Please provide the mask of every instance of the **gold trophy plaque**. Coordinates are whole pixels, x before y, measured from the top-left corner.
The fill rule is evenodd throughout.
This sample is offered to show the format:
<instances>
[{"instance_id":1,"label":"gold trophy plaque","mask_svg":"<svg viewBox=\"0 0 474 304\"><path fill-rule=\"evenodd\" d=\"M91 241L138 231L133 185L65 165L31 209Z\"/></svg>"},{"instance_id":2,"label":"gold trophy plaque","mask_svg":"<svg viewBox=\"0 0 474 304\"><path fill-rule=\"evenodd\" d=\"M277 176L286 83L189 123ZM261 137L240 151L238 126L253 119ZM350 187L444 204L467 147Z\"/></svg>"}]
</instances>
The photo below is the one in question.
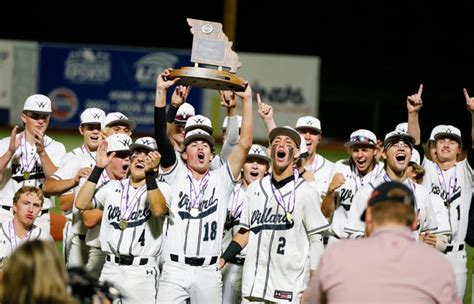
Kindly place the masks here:
<instances>
[{"instance_id":1,"label":"gold trophy plaque","mask_svg":"<svg viewBox=\"0 0 474 304\"><path fill-rule=\"evenodd\" d=\"M232 44L222 30L222 24L219 23L187 18L187 21L191 28L191 32L193 35L193 40L191 56L191 62L195 63L194 67L184 67L171 71L169 79L180 78L177 84L212 89L241 91L245 90L243 79L235 75L236 71L241 65L237 54L231 48ZM199 67L200 63L205 66Z\"/></svg>"}]
</instances>

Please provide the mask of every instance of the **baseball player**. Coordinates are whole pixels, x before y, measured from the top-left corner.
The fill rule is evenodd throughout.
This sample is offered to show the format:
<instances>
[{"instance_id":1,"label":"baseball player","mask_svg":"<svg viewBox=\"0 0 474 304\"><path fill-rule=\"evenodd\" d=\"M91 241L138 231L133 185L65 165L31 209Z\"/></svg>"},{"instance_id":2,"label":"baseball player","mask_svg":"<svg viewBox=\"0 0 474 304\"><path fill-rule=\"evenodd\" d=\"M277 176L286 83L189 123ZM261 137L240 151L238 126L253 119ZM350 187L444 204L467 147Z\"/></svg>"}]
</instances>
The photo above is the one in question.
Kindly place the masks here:
<instances>
[{"instance_id":1,"label":"baseball player","mask_svg":"<svg viewBox=\"0 0 474 304\"><path fill-rule=\"evenodd\" d=\"M43 186L44 195L59 195L62 210L67 219L63 232L63 252L66 264L69 265L69 256L73 238L76 234L76 238L81 236L85 237L85 232L82 234L72 233L73 214L72 210L75 195L74 191L79 182L81 177L87 178L95 164L95 153L99 144L101 128L101 123L105 116L105 112L97 108L87 108L80 114L81 123L78 130L83 137L83 144L69 152L64 156L58 169L51 177L47 178ZM70 267L77 267L84 266L87 255L83 256L79 254L81 251L74 250ZM76 239L75 241L76 245L80 244Z\"/></svg>"},{"instance_id":2,"label":"baseball player","mask_svg":"<svg viewBox=\"0 0 474 304\"><path fill-rule=\"evenodd\" d=\"M304 137L308 152L308 156L304 160L303 165L308 172L312 172L315 176L315 186L321 196L324 193L326 193L334 166L334 163L328 160L319 154L317 154L317 148L321 140L321 124L318 118L310 116L305 116L298 118L298 119L294 128ZM276 127L273 117L273 111L271 106L263 102L262 101L259 94L257 94L258 112L264 123L268 132L271 132L272 129Z\"/></svg>"},{"instance_id":3,"label":"baseball player","mask_svg":"<svg viewBox=\"0 0 474 304\"><path fill-rule=\"evenodd\" d=\"M87 229L85 241L87 246L89 247L89 255L86 266L86 271L87 271L94 276L99 277L102 268L105 262L105 254L102 252L99 240L100 224L102 217L102 210L96 209L92 210L87 210L82 213L82 220ZM119 135L112 138L117 139L120 141L128 141L132 133L136 126L136 122L119 112L113 112L106 115L101 125L102 133L101 131L102 138L108 138L114 135ZM127 153L124 151L120 157L120 162L117 158L118 163L114 162L115 166L109 170L107 167L103 177L105 180L99 180L101 183L109 179L122 179L126 177L129 165L129 158L125 157ZM116 149L120 149L120 146L116 146Z\"/></svg>"},{"instance_id":4,"label":"baseball player","mask_svg":"<svg viewBox=\"0 0 474 304\"><path fill-rule=\"evenodd\" d=\"M222 282L218 264L218 258L221 252L222 237L229 197L236 183L252 143L253 132L252 93L250 86L246 84L245 92L237 93L242 99L242 109L243 113L242 132L239 143L232 151L225 165L214 171L209 170L214 143L214 139L206 130L198 129L187 131L182 156L186 163L186 166L177 161L171 145L166 135L165 118L166 90L177 81L168 80L170 70L166 70L158 76L155 109L155 135L162 158L160 168L163 172L160 177L172 187L172 200L167 206L169 210L168 226L164 254L165 260L159 286L158 301L162 303L183 303L188 299L193 303L220 303L222 299Z\"/></svg>"},{"instance_id":5,"label":"baseball player","mask_svg":"<svg viewBox=\"0 0 474 304\"><path fill-rule=\"evenodd\" d=\"M326 218L332 218L330 231L328 230L330 236L328 241L334 241L334 238L347 238L344 228L352 201L357 191L384 173L383 164L376 161L377 147L376 148L377 139L374 133L368 130L360 129L351 133L349 141L343 145L349 149L350 158L338 161L335 165L330 184L322 202L321 211Z\"/></svg>"},{"instance_id":6,"label":"baseball player","mask_svg":"<svg viewBox=\"0 0 474 304\"><path fill-rule=\"evenodd\" d=\"M411 189L415 195L416 201L417 212L419 219L419 226L413 236L418 239L421 233L432 232L431 237L424 239L422 234L422 240L433 246L440 246L440 242L446 239L442 235L450 234L450 231L447 218L442 216L442 204L431 196L426 188L411 181L406 175L407 168L411 157L411 153L415 139L406 133L396 131L392 131L385 136L384 147L382 155L385 160L385 173L379 176L360 189L358 191L354 197L348 215L348 221L344 229L344 231L354 238L363 236L365 231L365 223L362 216L367 206L367 202L374 188L384 182L393 181L397 181L403 183ZM439 234L440 240L436 240Z\"/></svg>"},{"instance_id":7,"label":"baseball player","mask_svg":"<svg viewBox=\"0 0 474 304\"><path fill-rule=\"evenodd\" d=\"M53 241L49 233L34 224L34 222L41 211L42 206L44 199L43 194L40 188L32 186L23 186L14 194L12 207L14 215L12 220L0 223L0 271L1 271L6 260L19 245L24 242L37 239L48 240Z\"/></svg>"},{"instance_id":8,"label":"baseball player","mask_svg":"<svg viewBox=\"0 0 474 304\"><path fill-rule=\"evenodd\" d=\"M190 86L176 86L171 98L171 102L166 115L168 136L169 136L175 150L179 151L182 143L184 140L185 132L184 128L187 120L191 117L195 115L195 111L194 107L190 104L185 102L190 92L191 88Z\"/></svg>"},{"instance_id":9,"label":"baseball player","mask_svg":"<svg viewBox=\"0 0 474 304\"><path fill-rule=\"evenodd\" d=\"M102 174L112 162L116 152L106 153L107 143L101 144L96 156L96 165L88 180L81 189L76 200L76 205L80 210L97 208L104 209L100 232L100 242L102 251L107 254L106 261L99 280L110 282L119 289L124 296L121 303L156 303L159 272L156 260L162 245L163 209L159 209L161 205L166 205L170 198L171 191L168 185L156 180L154 169L158 167L160 156L156 149L156 144L152 139L148 140L143 139L130 146L131 151L130 178L122 180L111 180L105 185L96 190ZM124 148L128 148L128 140L121 143ZM163 200L160 205L159 200Z\"/></svg>"},{"instance_id":10,"label":"baseball player","mask_svg":"<svg viewBox=\"0 0 474 304\"><path fill-rule=\"evenodd\" d=\"M265 176L269 168L271 160L267 152L267 148L257 144L253 144L249 152L245 163L242 168L242 181L236 185L232 193L228 206L227 217L225 227L225 233L222 246L223 250L227 248L231 241L233 236L238 233L241 213L243 207L246 190L249 185ZM243 266L245 259L245 248L238 255L229 261L222 270L223 292L223 303L241 303L242 297L242 282Z\"/></svg>"},{"instance_id":11,"label":"baseball player","mask_svg":"<svg viewBox=\"0 0 474 304\"><path fill-rule=\"evenodd\" d=\"M56 170L62 158L66 153L64 145L54 140L45 134L48 127L49 121L51 114L51 101L47 96L36 94L27 98L24 104L23 111L21 115L21 119L26 129L22 132L18 133L18 127L14 127L10 137L5 138L0 141L0 188L0 221L8 221L12 219L12 200L15 192L21 187L26 185L31 186L42 187L44 180L52 175ZM35 224L42 228L45 232L50 233L50 222L49 209L54 208L54 201L45 197L43 206Z\"/></svg>"},{"instance_id":12,"label":"baseball player","mask_svg":"<svg viewBox=\"0 0 474 304\"><path fill-rule=\"evenodd\" d=\"M294 165L299 156L299 149L301 138L297 131L290 127L277 127L272 130L269 136L271 145L272 173L253 183L247 188L246 197L240 220L240 230L222 256L221 263L228 262L243 248L247 245L247 253L243 270L242 289L243 303L252 302L284 302L299 303L304 289L305 269L307 253L311 249L311 271L314 273L323 249L322 237L320 233L328 228L329 224L320 211L319 206L319 198L313 187L300 177Z\"/></svg>"},{"instance_id":13,"label":"baseball player","mask_svg":"<svg viewBox=\"0 0 474 304\"><path fill-rule=\"evenodd\" d=\"M472 165L474 161L471 147L468 147L468 156L464 160L458 161L462 145L461 131L456 127L449 125L438 125L432 132L436 154L434 159L423 158L422 164L425 170L423 185L430 189L433 194L441 201L445 211L448 215L450 228L452 232L444 251L454 270L456 277L456 285L460 298L464 296L467 276L466 253L464 240L466 236L472 193ZM417 94L411 96L407 102L409 119L409 123L414 125L413 129L419 130L419 112L423 103L421 98L422 86ZM470 111L472 120L471 135L474 129L474 98L470 97L466 89L463 89L467 109Z\"/></svg>"}]
</instances>

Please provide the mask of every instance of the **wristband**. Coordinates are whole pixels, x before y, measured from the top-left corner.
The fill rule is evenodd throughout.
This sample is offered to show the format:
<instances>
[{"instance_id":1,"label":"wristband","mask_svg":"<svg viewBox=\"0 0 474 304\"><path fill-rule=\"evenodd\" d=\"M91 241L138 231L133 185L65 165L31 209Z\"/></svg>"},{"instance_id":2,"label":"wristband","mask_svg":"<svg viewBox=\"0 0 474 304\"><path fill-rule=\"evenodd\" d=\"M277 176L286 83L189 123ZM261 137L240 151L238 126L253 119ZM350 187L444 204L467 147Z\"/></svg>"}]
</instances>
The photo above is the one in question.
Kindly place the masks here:
<instances>
[{"instance_id":1,"label":"wristband","mask_svg":"<svg viewBox=\"0 0 474 304\"><path fill-rule=\"evenodd\" d=\"M171 104L166 114L166 119L167 123L173 123L175 119L176 114L178 110L178 108L177 108L172 105Z\"/></svg>"},{"instance_id":2,"label":"wristband","mask_svg":"<svg viewBox=\"0 0 474 304\"><path fill-rule=\"evenodd\" d=\"M233 240L231 242L225 251L222 255L222 257L226 262L235 257L242 249L242 248L239 243Z\"/></svg>"},{"instance_id":3,"label":"wristband","mask_svg":"<svg viewBox=\"0 0 474 304\"><path fill-rule=\"evenodd\" d=\"M147 191L150 191L158 188L158 184L157 184L155 176L155 172L146 172L145 175L146 183L146 187Z\"/></svg>"},{"instance_id":4,"label":"wristband","mask_svg":"<svg viewBox=\"0 0 474 304\"><path fill-rule=\"evenodd\" d=\"M88 182L89 181L93 183L97 184L103 171L104 171L104 168L102 168L95 166L88 178Z\"/></svg>"}]
</instances>

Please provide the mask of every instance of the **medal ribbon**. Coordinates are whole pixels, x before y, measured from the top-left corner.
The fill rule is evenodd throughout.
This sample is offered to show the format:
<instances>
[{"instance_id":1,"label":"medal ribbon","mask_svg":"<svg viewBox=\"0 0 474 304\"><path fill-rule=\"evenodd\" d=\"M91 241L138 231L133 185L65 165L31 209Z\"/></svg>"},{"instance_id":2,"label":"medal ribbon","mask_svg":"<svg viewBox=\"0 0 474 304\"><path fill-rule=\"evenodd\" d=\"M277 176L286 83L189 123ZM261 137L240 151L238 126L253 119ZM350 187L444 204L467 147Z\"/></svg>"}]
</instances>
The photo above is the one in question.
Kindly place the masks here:
<instances>
[{"instance_id":1,"label":"medal ribbon","mask_svg":"<svg viewBox=\"0 0 474 304\"><path fill-rule=\"evenodd\" d=\"M14 226L13 220L10 220L8 224L9 236L10 236L11 244L11 252L13 252L17 247L18 246L16 236L17 238ZM31 235L31 229L27 234L25 238L25 239L29 240L29 239Z\"/></svg>"},{"instance_id":2,"label":"medal ribbon","mask_svg":"<svg viewBox=\"0 0 474 304\"><path fill-rule=\"evenodd\" d=\"M447 194L446 198L448 202L453 196L457 185L457 175L456 177L457 166L455 166L455 170L454 174L450 177L449 182L449 184L447 184L442 171L438 164L436 167L436 169L438 177L438 181L440 185Z\"/></svg>"},{"instance_id":3,"label":"medal ribbon","mask_svg":"<svg viewBox=\"0 0 474 304\"><path fill-rule=\"evenodd\" d=\"M190 193L189 197L190 197L191 208L194 209L198 209L203 197L205 189L206 189L210 176L209 169L199 183L199 188L197 192L194 186L193 179L190 169L189 171L188 169L188 173L187 177L189 178L190 184Z\"/></svg>"},{"instance_id":4,"label":"medal ribbon","mask_svg":"<svg viewBox=\"0 0 474 304\"><path fill-rule=\"evenodd\" d=\"M231 213L234 218L236 218L240 215L243 205L243 199L239 200L240 191L242 186L242 183L240 183L236 185L233 190L233 200L231 208Z\"/></svg>"},{"instance_id":5,"label":"medal ribbon","mask_svg":"<svg viewBox=\"0 0 474 304\"><path fill-rule=\"evenodd\" d=\"M36 152L35 148L35 153L30 161L28 161L28 153L26 141L26 133L24 132L22 137L21 138L20 143L21 155L21 159L20 159L23 170L29 172L32 170L34 165L39 158L39 156Z\"/></svg>"},{"instance_id":6,"label":"medal ribbon","mask_svg":"<svg viewBox=\"0 0 474 304\"><path fill-rule=\"evenodd\" d=\"M146 191L146 184L143 185L139 188L137 190L134 195L129 202L129 200L130 180L128 178L124 183L124 189L122 193L120 208L120 218L123 220L128 220L133 210L141 198L141 197Z\"/></svg>"},{"instance_id":7,"label":"medal ribbon","mask_svg":"<svg viewBox=\"0 0 474 304\"><path fill-rule=\"evenodd\" d=\"M95 162L95 158L93 154L87 149L85 145L82 145L80 148L83 154L88 154Z\"/></svg>"},{"instance_id":8,"label":"medal ribbon","mask_svg":"<svg viewBox=\"0 0 474 304\"><path fill-rule=\"evenodd\" d=\"M314 173L316 172L318 168L317 169L318 160L318 156L320 155L316 154L315 155L315 156L310 168L310 170Z\"/></svg>"},{"instance_id":9,"label":"medal ribbon","mask_svg":"<svg viewBox=\"0 0 474 304\"><path fill-rule=\"evenodd\" d=\"M293 174L294 177L293 186L292 192L289 196L287 201L285 201L279 189L276 188L271 181L271 177L270 180L271 188L277 202L280 206L284 209L285 213L292 213L295 207L295 193L296 183L299 176L298 170L294 169Z\"/></svg>"}]
</instances>

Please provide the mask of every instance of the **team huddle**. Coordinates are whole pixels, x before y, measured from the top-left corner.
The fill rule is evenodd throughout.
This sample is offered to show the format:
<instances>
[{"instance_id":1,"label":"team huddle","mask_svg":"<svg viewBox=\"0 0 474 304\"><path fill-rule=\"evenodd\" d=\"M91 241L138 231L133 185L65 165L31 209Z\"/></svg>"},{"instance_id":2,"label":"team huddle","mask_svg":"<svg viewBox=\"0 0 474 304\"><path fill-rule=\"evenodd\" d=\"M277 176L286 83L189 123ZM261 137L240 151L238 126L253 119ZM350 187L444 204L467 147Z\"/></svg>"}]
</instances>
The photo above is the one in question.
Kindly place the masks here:
<instances>
[{"instance_id":1,"label":"team huddle","mask_svg":"<svg viewBox=\"0 0 474 304\"><path fill-rule=\"evenodd\" d=\"M63 252L67 268L82 267L90 274L117 287L124 303L297 303L306 299L305 290L316 279L325 249L346 239L362 238L370 233L371 227L366 219L366 209L375 189L388 182L402 183L413 195L412 203L416 214L416 224L410 234L412 239L430 246L451 265L454 274L457 298L464 295L467 273L465 240L472 194L472 151L463 156L461 131L452 125L440 125L433 129L426 152L421 145L419 119L422 89L407 98L408 122L400 124L381 141L370 130L360 129L354 131L346 142L349 158L334 163L317 153L322 131L320 119L310 116L299 117L294 126L276 126L271 105L264 103L257 94L257 111L268 131L269 147L253 144L253 92L248 82L244 92L220 91L221 104L228 111L223 126L224 142L219 156L215 152L214 128L207 117L197 114L186 100L191 87L175 86L177 79L170 80L168 69L157 77L154 120L155 130L153 137L130 138L137 124L119 112L107 113L95 107L82 111L79 131L84 140L82 145L67 153L64 145L46 135L51 112L51 101L44 95L32 95L25 102L21 117L25 130L14 127L10 137L0 140L0 260L1 266L21 243L35 239L50 239L50 209L55 206L51 196L56 196L67 221L63 233ZM464 91L468 111L474 114L474 100ZM166 97L170 87L174 88L168 107ZM241 117L237 112L238 99L241 103Z\"/></svg>"}]
</instances>

